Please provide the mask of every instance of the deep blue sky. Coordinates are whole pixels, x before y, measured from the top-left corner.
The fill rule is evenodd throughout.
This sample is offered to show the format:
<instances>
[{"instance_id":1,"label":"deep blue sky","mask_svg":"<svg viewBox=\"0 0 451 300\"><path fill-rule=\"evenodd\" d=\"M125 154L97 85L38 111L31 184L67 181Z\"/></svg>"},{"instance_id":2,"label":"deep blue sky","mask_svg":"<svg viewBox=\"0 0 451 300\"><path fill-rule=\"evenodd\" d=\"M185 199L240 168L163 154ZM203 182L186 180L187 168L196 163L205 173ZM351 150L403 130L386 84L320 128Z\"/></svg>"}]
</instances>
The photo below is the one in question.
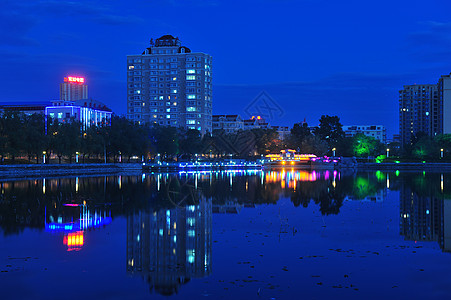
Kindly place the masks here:
<instances>
[{"instance_id":1,"label":"deep blue sky","mask_svg":"<svg viewBox=\"0 0 451 300\"><path fill-rule=\"evenodd\" d=\"M289 125L305 119L314 126L322 114L338 115L344 124L384 124L388 129L389 136L398 131L398 91L403 84L424 83L436 83L440 75L451 73L451 1L381 0L377 1L331 0L274 0L228 1L214 0L74 1L0 0L0 102L21 101L42 101L58 98L60 81L66 74L79 74L87 77L90 96L107 104L118 114L126 113L126 55L141 53L151 39L166 34L177 36L192 50L209 53L213 56L214 80L214 114L238 113L246 117L245 109L261 91L266 91L283 111L281 115L274 116L270 122L275 125Z\"/></svg>"}]
</instances>

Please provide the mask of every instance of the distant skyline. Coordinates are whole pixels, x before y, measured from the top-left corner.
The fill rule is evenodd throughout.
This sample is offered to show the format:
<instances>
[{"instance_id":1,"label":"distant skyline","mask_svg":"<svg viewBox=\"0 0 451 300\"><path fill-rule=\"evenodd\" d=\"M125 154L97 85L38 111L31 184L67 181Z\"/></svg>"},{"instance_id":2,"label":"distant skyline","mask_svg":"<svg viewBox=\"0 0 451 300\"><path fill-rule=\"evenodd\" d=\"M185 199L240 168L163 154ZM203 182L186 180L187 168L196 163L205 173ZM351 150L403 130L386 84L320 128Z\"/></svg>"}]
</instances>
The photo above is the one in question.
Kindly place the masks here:
<instances>
[{"instance_id":1,"label":"distant skyline","mask_svg":"<svg viewBox=\"0 0 451 300\"><path fill-rule=\"evenodd\" d=\"M288 125L305 120L311 125L316 125L321 114L338 115L343 125L364 124L386 125L388 137L398 132L398 92L404 85L418 83L437 83L440 76L451 73L451 3L447 1L391 1L383 0L372 3L361 1L292 0L210 1L206 0L104 1L7 1L0 2L0 65L0 102L27 101L46 101L59 98L59 85L65 76L72 74L86 76L90 97L103 102L119 114L126 114L126 55L141 53L149 44L149 40L168 34L179 37L183 44L195 51L205 52L213 56L213 114L240 114L247 118L245 109L261 91L266 91L283 110L283 114L268 121L274 125Z\"/></svg>"}]
</instances>

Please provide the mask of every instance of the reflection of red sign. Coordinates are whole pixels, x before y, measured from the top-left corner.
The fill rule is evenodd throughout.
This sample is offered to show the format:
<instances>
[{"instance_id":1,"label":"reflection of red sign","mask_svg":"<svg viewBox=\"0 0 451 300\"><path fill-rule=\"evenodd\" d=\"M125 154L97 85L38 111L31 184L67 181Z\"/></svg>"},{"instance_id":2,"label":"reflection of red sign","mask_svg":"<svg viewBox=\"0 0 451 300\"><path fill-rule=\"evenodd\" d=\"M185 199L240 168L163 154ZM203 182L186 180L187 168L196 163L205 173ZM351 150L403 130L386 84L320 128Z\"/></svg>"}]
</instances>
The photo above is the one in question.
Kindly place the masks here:
<instances>
[{"instance_id":1,"label":"reflection of red sign","mask_svg":"<svg viewBox=\"0 0 451 300\"><path fill-rule=\"evenodd\" d=\"M84 83L85 79L84 77L79 77L67 76L69 77L64 77L64 82L79 83Z\"/></svg>"},{"instance_id":2,"label":"reflection of red sign","mask_svg":"<svg viewBox=\"0 0 451 300\"><path fill-rule=\"evenodd\" d=\"M84 241L83 232L76 232L74 233L68 233L70 234L64 236L63 241L64 245L67 245L68 247L67 251L79 251L84 244Z\"/></svg>"}]
</instances>

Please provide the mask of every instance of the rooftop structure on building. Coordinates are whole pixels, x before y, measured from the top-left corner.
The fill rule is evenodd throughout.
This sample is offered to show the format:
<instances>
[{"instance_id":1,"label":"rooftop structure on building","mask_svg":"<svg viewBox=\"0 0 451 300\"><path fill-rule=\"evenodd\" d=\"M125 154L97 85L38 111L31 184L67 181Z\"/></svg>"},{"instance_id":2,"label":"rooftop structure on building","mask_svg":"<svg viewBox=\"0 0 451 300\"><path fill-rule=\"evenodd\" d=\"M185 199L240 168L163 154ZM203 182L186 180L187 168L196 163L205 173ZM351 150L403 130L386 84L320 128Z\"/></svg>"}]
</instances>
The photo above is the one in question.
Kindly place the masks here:
<instances>
[{"instance_id":1,"label":"rooftop structure on building","mask_svg":"<svg viewBox=\"0 0 451 300\"><path fill-rule=\"evenodd\" d=\"M188 48L182 45L179 39L170 35L165 35L155 40L151 39L150 44L140 55L127 55L127 119L138 122L153 123L166 126L182 127L188 129L198 129L202 134L212 131L212 56L201 52L193 52Z\"/></svg>"},{"instance_id":2,"label":"rooftop structure on building","mask_svg":"<svg viewBox=\"0 0 451 300\"><path fill-rule=\"evenodd\" d=\"M386 144L386 128L382 125L350 125L346 126L342 126L344 127L342 128L345 133L346 137L352 137L358 134L363 134L367 136L372 137L378 140L382 143Z\"/></svg>"}]
</instances>

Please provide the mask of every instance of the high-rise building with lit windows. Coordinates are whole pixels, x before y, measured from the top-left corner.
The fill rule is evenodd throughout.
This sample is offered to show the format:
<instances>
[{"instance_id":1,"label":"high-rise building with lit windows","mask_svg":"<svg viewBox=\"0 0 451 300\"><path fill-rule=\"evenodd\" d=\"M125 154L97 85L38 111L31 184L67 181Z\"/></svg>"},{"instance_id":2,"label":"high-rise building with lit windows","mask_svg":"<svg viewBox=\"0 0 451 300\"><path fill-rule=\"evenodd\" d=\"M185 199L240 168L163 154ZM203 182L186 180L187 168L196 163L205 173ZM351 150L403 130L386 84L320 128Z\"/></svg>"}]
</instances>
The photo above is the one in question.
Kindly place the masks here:
<instances>
[{"instance_id":1,"label":"high-rise building with lit windows","mask_svg":"<svg viewBox=\"0 0 451 300\"><path fill-rule=\"evenodd\" d=\"M434 136L443 132L443 114L438 95L438 86L435 84L416 84L412 85L405 85L403 90L399 90L399 121L400 141L402 146L407 145L412 143L412 139L421 132L431 136Z\"/></svg>"},{"instance_id":2,"label":"high-rise building with lit windows","mask_svg":"<svg viewBox=\"0 0 451 300\"><path fill-rule=\"evenodd\" d=\"M64 78L64 82L60 84L60 100L69 101L75 101L84 99L88 99L88 87L86 84L84 77L68 76Z\"/></svg>"},{"instance_id":3,"label":"high-rise building with lit windows","mask_svg":"<svg viewBox=\"0 0 451 300\"><path fill-rule=\"evenodd\" d=\"M451 134L451 74L449 75L442 75L438 83L438 95L440 106L439 108L441 113L442 118L440 119L444 134Z\"/></svg>"},{"instance_id":4,"label":"high-rise building with lit windows","mask_svg":"<svg viewBox=\"0 0 451 300\"><path fill-rule=\"evenodd\" d=\"M173 126L199 130L202 134L212 131L212 56L201 52L192 52L189 48L182 46L179 39L170 35L165 35L153 41L151 38L150 45L139 55L127 55L127 119L142 123L154 123L164 126Z\"/></svg>"}]
</instances>

